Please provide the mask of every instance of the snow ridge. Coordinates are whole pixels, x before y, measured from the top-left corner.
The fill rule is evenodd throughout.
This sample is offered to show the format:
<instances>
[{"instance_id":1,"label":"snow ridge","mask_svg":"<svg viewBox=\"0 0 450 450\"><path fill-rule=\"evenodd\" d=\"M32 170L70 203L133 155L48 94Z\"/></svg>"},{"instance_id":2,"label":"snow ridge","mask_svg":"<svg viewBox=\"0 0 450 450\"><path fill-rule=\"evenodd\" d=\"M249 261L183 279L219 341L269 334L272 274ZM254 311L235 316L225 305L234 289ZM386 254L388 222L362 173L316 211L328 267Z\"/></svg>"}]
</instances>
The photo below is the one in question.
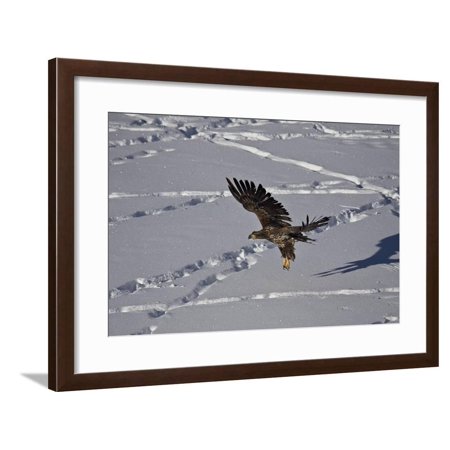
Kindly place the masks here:
<instances>
[{"instance_id":1,"label":"snow ridge","mask_svg":"<svg viewBox=\"0 0 450 450\"><path fill-rule=\"evenodd\" d=\"M177 309L181 307L191 307L248 301L263 300L274 300L295 297L314 297L321 299L331 296L354 296L380 294L386 294L399 293L399 287L391 287L387 288L355 289L345 289L322 291L296 291L278 292L262 293L244 296L234 297L207 298L201 299L193 298L187 301L175 303L169 306L165 304L160 303L124 306L116 308L111 308L109 311L110 314L122 313L132 313L160 311L162 315L173 309Z\"/></svg>"},{"instance_id":2,"label":"snow ridge","mask_svg":"<svg viewBox=\"0 0 450 450\"><path fill-rule=\"evenodd\" d=\"M378 193L369 189L355 189L347 186L339 187L339 185L346 184L345 180L327 180L325 181L301 184L283 184L279 186L269 186L265 188L274 195L321 195L344 194L367 195ZM114 192L109 195L109 199L139 198L152 197L216 197L231 197L231 193L227 190L223 191L194 191L187 190L183 191L147 192L136 193Z\"/></svg>"},{"instance_id":3,"label":"snow ridge","mask_svg":"<svg viewBox=\"0 0 450 450\"><path fill-rule=\"evenodd\" d=\"M321 166L304 161L289 158L279 157L267 151L264 151L252 146L250 146L236 142L221 139L212 141L220 145L228 146L240 149L262 158L272 160L272 161L301 167L309 171L319 173L323 175L339 178L350 182L362 189L367 189L371 191L376 192L386 197L399 200L399 195L396 191L381 187L368 182L368 181L353 175L349 175L329 170Z\"/></svg>"},{"instance_id":4,"label":"snow ridge","mask_svg":"<svg viewBox=\"0 0 450 450\"><path fill-rule=\"evenodd\" d=\"M400 288L394 287L389 288L357 289L346 289L323 291L300 291L278 292L255 294L246 296L234 297L208 298L196 301L188 305L189 306L209 305L242 301L283 299L284 298L303 296L320 298L324 298L337 295L340 296L367 295L389 293L398 293Z\"/></svg>"}]
</instances>

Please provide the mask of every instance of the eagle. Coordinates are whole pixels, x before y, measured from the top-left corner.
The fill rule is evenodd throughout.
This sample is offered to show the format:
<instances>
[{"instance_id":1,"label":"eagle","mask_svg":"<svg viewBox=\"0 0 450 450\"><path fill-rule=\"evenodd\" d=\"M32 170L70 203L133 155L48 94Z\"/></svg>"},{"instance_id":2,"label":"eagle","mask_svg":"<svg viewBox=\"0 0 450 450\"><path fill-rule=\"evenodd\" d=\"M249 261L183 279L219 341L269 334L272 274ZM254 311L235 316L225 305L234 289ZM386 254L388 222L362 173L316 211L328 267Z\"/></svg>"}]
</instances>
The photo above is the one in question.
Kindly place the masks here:
<instances>
[{"instance_id":1,"label":"eagle","mask_svg":"<svg viewBox=\"0 0 450 450\"><path fill-rule=\"evenodd\" d=\"M292 226L290 217L288 212L282 204L274 199L270 193L259 183L258 188L253 181L233 179L234 183L226 178L230 192L237 201L242 204L245 209L256 214L262 226L262 230L254 231L249 235L248 239L265 239L277 245L280 250L283 259L282 268L289 271L291 265L291 261L295 261L295 241L309 243L315 240L304 235L304 233L327 225L329 221L329 217L322 217L314 218L310 221L309 216L306 217L306 222L302 222L302 226Z\"/></svg>"}]
</instances>

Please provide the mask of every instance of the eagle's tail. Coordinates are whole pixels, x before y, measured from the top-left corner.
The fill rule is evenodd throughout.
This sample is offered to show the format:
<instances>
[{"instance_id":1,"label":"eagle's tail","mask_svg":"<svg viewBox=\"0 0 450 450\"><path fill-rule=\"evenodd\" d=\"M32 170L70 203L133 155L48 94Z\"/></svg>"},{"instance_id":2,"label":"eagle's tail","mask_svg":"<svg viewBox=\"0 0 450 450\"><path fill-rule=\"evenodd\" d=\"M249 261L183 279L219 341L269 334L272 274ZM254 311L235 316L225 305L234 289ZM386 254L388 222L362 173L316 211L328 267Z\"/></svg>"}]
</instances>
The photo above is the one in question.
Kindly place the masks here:
<instances>
[{"instance_id":1,"label":"eagle's tail","mask_svg":"<svg viewBox=\"0 0 450 450\"><path fill-rule=\"evenodd\" d=\"M305 235L300 232L296 232L294 233L290 233L290 236L294 238L297 242L298 241L306 243L310 243L315 241L315 239L313 239Z\"/></svg>"},{"instance_id":2,"label":"eagle's tail","mask_svg":"<svg viewBox=\"0 0 450 450\"><path fill-rule=\"evenodd\" d=\"M325 226L328 224L330 218L328 217L324 217L314 218L310 221L309 217L307 214L306 222L302 222L302 226L298 226L290 227L296 232L308 232L320 227Z\"/></svg>"},{"instance_id":3,"label":"eagle's tail","mask_svg":"<svg viewBox=\"0 0 450 450\"><path fill-rule=\"evenodd\" d=\"M314 242L315 240L304 235L303 233L308 232L320 227L327 225L329 221L329 217L325 217L313 218L310 222L309 216L307 215L306 222L302 222L302 226L296 226L290 227L290 236L294 238L295 240L303 242Z\"/></svg>"}]
</instances>

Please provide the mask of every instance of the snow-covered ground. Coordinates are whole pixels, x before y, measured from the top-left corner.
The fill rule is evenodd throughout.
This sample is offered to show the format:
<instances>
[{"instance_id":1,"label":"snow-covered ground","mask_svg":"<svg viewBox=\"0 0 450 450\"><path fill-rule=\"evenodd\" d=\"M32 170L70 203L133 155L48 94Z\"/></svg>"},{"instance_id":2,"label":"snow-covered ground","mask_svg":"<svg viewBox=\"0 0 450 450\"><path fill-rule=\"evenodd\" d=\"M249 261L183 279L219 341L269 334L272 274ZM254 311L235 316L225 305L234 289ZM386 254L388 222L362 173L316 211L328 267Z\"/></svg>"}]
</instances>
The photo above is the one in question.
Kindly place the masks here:
<instances>
[{"instance_id":1,"label":"snow-covered ground","mask_svg":"<svg viewBox=\"0 0 450 450\"><path fill-rule=\"evenodd\" d=\"M351 124L252 119L241 119L109 113L109 335L118 335L312 326L397 323L399 319L399 129L393 125ZM289 211L294 224L300 224L308 216L331 216L329 226L309 235L318 240L312 245L296 243L296 259L289 271L282 270L280 251L268 241L248 241L248 234L261 228L256 216L245 210L228 192L225 176L251 180L264 186Z\"/></svg>"}]
</instances>

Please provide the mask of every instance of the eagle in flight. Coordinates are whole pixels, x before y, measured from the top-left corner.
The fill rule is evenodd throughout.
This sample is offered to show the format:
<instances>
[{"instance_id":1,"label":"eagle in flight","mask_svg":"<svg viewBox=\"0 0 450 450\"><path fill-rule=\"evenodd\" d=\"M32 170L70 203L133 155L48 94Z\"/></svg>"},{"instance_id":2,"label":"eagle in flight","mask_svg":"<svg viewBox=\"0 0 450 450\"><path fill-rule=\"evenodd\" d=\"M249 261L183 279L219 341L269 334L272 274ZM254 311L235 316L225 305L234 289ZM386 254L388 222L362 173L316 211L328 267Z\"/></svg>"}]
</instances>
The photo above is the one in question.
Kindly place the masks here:
<instances>
[{"instance_id":1,"label":"eagle in flight","mask_svg":"<svg viewBox=\"0 0 450 450\"><path fill-rule=\"evenodd\" d=\"M227 178L229 190L235 199L242 204L244 208L256 214L263 228L258 231L254 231L249 235L249 239L265 239L277 245L283 258L282 269L290 270L291 261L295 261L295 241L308 242L315 241L302 233L308 232L328 224L329 217L324 217L314 218L310 221L308 216L301 226L292 226L289 214L283 205L274 199L260 183L257 188L254 182L246 180L239 180L233 178L234 184Z\"/></svg>"}]
</instances>

